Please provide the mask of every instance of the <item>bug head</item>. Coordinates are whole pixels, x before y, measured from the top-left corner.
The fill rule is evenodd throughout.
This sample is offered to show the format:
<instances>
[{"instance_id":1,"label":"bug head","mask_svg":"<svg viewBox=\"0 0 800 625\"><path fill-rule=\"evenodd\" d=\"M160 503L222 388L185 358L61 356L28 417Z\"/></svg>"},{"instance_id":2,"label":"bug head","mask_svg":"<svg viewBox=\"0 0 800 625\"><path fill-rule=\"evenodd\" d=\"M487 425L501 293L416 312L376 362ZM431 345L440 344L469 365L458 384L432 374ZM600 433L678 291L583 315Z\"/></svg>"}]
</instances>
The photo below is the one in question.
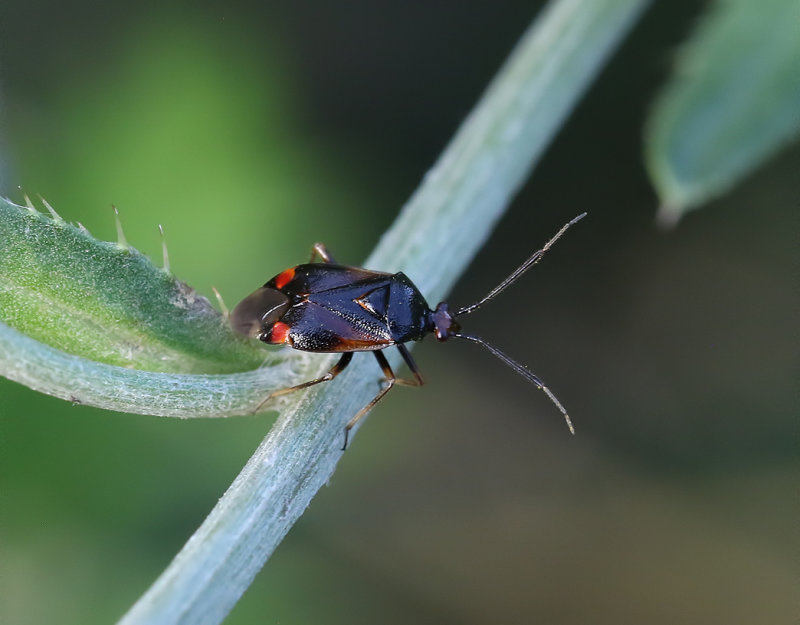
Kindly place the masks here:
<instances>
[{"instance_id":1,"label":"bug head","mask_svg":"<svg viewBox=\"0 0 800 625\"><path fill-rule=\"evenodd\" d=\"M236 332L249 337L256 338L272 327L290 307L290 300L285 294L275 289L267 287L261 287L241 301L235 308L231 314L230 320L233 328Z\"/></svg>"},{"instance_id":2,"label":"bug head","mask_svg":"<svg viewBox=\"0 0 800 625\"><path fill-rule=\"evenodd\" d=\"M455 320L455 316L449 312L449 307L447 303L442 302L437 305L435 310L430 313L430 317L433 327L433 331L436 337L440 341L446 341L447 339L457 335L461 328L460 324Z\"/></svg>"}]
</instances>

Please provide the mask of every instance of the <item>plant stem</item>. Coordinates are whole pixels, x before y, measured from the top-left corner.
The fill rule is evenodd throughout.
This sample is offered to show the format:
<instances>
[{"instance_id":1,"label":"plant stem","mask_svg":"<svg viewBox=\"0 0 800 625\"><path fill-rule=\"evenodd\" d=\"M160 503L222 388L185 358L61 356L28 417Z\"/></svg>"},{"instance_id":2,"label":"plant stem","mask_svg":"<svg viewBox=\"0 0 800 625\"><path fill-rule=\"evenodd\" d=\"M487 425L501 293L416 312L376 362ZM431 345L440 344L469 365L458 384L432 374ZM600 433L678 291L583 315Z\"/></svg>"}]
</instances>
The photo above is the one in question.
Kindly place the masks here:
<instances>
[{"instance_id":1,"label":"plant stem","mask_svg":"<svg viewBox=\"0 0 800 625\"><path fill-rule=\"evenodd\" d=\"M647 3L643 0L560 0L549 5L523 38L500 73L366 263L370 268L407 271L431 302L445 294L487 237L544 148L611 52ZM216 624L222 621L321 486L328 482L342 454L343 426L375 393L375 368L371 358L356 358L351 367L334 382L293 395L273 428L209 516L160 577L122 619L121 624Z\"/></svg>"}]
</instances>

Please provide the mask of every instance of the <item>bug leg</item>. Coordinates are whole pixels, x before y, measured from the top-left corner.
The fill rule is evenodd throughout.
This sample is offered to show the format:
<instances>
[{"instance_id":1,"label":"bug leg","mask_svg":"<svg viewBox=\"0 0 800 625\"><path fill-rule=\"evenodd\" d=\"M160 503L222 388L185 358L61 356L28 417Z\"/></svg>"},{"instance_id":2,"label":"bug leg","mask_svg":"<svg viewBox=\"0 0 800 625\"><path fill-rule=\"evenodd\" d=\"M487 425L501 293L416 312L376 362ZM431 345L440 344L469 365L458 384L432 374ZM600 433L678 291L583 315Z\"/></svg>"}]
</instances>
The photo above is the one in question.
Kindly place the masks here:
<instances>
[{"instance_id":1,"label":"bug leg","mask_svg":"<svg viewBox=\"0 0 800 625\"><path fill-rule=\"evenodd\" d=\"M313 263L317 257L325 263L334 264L337 263L329 252L327 248L323 243L318 242L313 245L312 250L310 262Z\"/></svg>"},{"instance_id":2,"label":"bug leg","mask_svg":"<svg viewBox=\"0 0 800 625\"><path fill-rule=\"evenodd\" d=\"M345 427L345 438L342 451L346 450L350 431L388 392L394 385L397 379L388 362L381 351L373 351L374 354L385 376L384 385L375 397L354 416L350 420Z\"/></svg>"},{"instance_id":3,"label":"bug leg","mask_svg":"<svg viewBox=\"0 0 800 625\"><path fill-rule=\"evenodd\" d=\"M396 346L413 375L415 379L411 380L398 378L396 381L397 384L401 384L407 386L420 386L424 385L424 381L415 362L407 348L402 344L396 344Z\"/></svg>"},{"instance_id":4,"label":"bug leg","mask_svg":"<svg viewBox=\"0 0 800 625\"><path fill-rule=\"evenodd\" d=\"M352 359L354 352L345 352L340 359L327 373L320 377L300 384L275 391L269 394L265 399L260 402L253 412L253 414L257 413L270 399L280 396L318 384L332 380L334 378L345 369Z\"/></svg>"},{"instance_id":5,"label":"bug leg","mask_svg":"<svg viewBox=\"0 0 800 625\"><path fill-rule=\"evenodd\" d=\"M373 353L384 374L384 385L375 397L365 406L349 421L345 427L345 438L342 451L346 450L348 442L350 430L387 394L396 383L411 386L421 386L423 382L422 378L416 366L407 349L400 344L396 345L415 376L414 380L399 379L394 373L385 357L381 351L374 351Z\"/></svg>"}]
</instances>

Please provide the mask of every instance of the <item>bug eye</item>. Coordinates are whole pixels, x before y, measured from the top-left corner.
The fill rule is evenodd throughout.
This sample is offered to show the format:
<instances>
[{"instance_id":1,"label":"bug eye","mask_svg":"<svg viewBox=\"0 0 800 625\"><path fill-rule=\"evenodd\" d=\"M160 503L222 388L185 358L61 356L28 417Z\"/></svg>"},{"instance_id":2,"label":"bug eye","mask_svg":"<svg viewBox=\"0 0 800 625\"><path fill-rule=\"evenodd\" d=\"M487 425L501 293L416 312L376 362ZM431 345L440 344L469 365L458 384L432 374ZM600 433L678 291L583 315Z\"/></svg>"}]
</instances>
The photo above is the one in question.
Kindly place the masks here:
<instances>
[{"instance_id":1,"label":"bug eye","mask_svg":"<svg viewBox=\"0 0 800 625\"><path fill-rule=\"evenodd\" d=\"M268 329L290 308L289 298L278 290L265 287L261 287L239 303L233 311L230 318L231 324L235 331L246 336L254 337L263 330Z\"/></svg>"}]
</instances>

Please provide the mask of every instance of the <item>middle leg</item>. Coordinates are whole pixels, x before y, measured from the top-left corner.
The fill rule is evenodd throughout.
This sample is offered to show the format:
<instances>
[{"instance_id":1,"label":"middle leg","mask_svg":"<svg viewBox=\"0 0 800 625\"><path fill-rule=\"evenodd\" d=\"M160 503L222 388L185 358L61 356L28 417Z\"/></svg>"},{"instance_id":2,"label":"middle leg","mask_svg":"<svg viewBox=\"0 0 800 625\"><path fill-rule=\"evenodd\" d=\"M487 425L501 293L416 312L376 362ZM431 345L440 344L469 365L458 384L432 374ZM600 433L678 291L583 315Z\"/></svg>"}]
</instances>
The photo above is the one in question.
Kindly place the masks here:
<instances>
[{"instance_id":1,"label":"middle leg","mask_svg":"<svg viewBox=\"0 0 800 625\"><path fill-rule=\"evenodd\" d=\"M396 383L411 386L421 386L424 382L416 366L407 349L401 344L396 345L414 375L414 380L399 379L394 373L386 358L381 351L374 351L373 353L384 374L384 385L374 398L355 415L345 426L345 440L342 450L344 451L347 447L350 431L391 389Z\"/></svg>"}]
</instances>

